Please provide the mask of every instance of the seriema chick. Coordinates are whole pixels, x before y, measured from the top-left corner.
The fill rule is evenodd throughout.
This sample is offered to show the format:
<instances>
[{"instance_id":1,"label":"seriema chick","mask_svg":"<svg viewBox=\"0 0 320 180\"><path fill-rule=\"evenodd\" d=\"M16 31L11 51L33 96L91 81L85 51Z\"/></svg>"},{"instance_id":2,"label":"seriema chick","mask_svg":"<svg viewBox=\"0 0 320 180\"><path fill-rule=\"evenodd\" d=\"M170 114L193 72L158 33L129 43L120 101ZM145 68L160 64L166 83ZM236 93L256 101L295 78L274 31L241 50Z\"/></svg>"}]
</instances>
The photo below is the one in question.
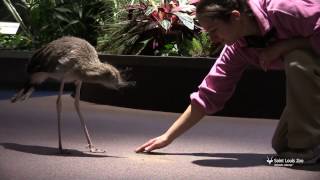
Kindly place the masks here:
<instances>
[{"instance_id":1,"label":"seriema chick","mask_svg":"<svg viewBox=\"0 0 320 180\"><path fill-rule=\"evenodd\" d=\"M47 79L50 78L60 81L60 88L58 97L56 102L58 126L59 152L63 153L61 138L61 108L62 104L61 99L65 83L73 83L76 85L75 96L75 100L74 104L87 140L90 152L104 152L104 150L97 149L93 145L87 128L79 107L80 93L82 82L91 83L97 83L109 88L117 89L123 87L134 84L134 82L128 82L124 81L119 71L113 66L109 64L100 62L98 55L94 47L87 42L86 40L75 37L63 37L49 43L38 50L34 53L29 62L27 67L27 71L29 75L29 80L25 85L11 100L11 102L22 101L28 99L36 87Z\"/></svg>"}]
</instances>

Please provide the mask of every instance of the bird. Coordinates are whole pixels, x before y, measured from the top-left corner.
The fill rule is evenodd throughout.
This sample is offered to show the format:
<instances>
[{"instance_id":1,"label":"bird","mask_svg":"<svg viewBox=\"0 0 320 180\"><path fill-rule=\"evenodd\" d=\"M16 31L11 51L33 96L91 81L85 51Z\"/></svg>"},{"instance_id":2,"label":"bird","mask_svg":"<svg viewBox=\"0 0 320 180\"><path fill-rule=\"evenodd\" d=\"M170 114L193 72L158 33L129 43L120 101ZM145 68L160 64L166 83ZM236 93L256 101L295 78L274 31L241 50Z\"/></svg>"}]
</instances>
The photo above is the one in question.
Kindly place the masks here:
<instances>
[{"instance_id":1,"label":"bird","mask_svg":"<svg viewBox=\"0 0 320 180\"><path fill-rule=\"evenodd\" d=\"M36 87L48 79L52 79L57 80L60 84L59 93L56 102L58 129L58 144L59 152L63 154L65 152L62 147L61 132L61 116L62 102L61 97L63 93L65 83L74 83L75 85L74 105L80 120L82 128L83 128L90 152L95 153L102 153L106 151L98 148L94 146L90 137L86 124L79 107L80 101L80 91L83 82L100 84L108 88L117 89L130 86L136 83L133 81L128 81L124 80L123 73L109 63L103 63L98 59L98 54L93 46L89 42L84 39L72 36L63 36L47 44L35 51L27 64L27 69L28 79L23 88L16 93L11 99L12 103L25 100L29 98Z\"/></svg>"}]
</instances>

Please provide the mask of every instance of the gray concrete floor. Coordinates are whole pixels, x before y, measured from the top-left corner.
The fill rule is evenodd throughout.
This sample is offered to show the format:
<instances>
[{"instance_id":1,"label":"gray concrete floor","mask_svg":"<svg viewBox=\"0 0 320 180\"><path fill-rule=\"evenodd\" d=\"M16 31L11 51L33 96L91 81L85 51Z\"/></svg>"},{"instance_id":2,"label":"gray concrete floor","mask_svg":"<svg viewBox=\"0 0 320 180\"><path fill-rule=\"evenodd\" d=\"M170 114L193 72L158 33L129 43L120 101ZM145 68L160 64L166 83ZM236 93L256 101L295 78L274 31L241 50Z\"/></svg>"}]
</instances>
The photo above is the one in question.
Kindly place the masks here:
<instances>
[{"instance_id":1,"label":"gray concrete floor","mask_svg":"<svg viewBox=\"0 0 320 180\"><path fill-rule=\"evenodd\" d=\"M278 120L262 119L232 118L211 116L205 118L198 124L167 147L152 154L137 154L133 152L135 148L150 138L158 135L165 131L179 115L175 113L157 112L123 108L81 102L81 107L94 143L97 147L105 149L107 153L95 154L89 153L85 147L86 143L84 135L81 129L79 120L73 106L73 99L67 94L63 96L63 122L62 132L63 146L71 152L67 155L57 155L57 129L55 103L56 99L55 93L47 92L36 92L34 97L25 102L12 104L8 99L14 93L10 91L0 91L0 179L34 179L60 180L69 179L184 179L267 179L298 179L320 179L320 165L290 167L276 167L267 163L267 157L271 157L273 153L270 143L272 135Z\"/></svg>"}]
</instances>

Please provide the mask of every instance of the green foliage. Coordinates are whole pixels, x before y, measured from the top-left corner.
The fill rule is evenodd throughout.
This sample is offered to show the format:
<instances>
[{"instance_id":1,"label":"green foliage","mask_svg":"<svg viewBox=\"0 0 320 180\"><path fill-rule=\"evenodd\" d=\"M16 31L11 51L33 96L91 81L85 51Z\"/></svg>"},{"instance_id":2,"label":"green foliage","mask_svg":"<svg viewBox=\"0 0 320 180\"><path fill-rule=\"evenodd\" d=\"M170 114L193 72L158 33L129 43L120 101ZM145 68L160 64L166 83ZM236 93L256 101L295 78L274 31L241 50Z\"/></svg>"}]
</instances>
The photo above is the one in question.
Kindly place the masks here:
<instances>
[{"instance_id":1,"label":"green foliage","mask_svg":"<svg viewBox=\"0 0 320 180\"><path fill-rule=\"evenodd\" d=\"M183 42L183 45L184 49L180 50L183 52L181 53L187 55L200 56L215 56L220 51L221 47L213 45L210 40L207 33L203 32L201 32L197 37L193 37L191 40L187 39Z\"/></svg>"},{"instance_id":2,"label":"green foliage","mask_svg":"<svg viewBox=\"0 0 320 180\"><path fill-rule=\"evenodd\" d=\"M0 34L0 49L29 49L31 46L31 40L29 39L25 36L19 34L17 35L8 35Z\"/></svg>"},{"instance_id":3,"label":"green foliage","mask_svg":"<svg viewBox=\"0 0 320 180\"><path fill-rule=\"evenodd\" d=\"M167 1L163 4L158 4L153 0L147 1L139 1L139 4L130 4L122 7L126 10L119 9L122 15L117 22L106 24L103 35L98 38L97 50L112 54L136 54L167 56L210 56L211 54L212 46L206 33L202 33L194 17L195 6L190 4L185 0L176 1L178 0Z\"/></svg>"},{"instance_id":4,"label":"green foliage","mask_svg":"<svg viewBox=\"0 0 320 180\"><path fill-rule=\"evenodd\" d=\"M114 0L93 0L89 1L85 0L21 0L20 2L13 4L8 0L6 0L9 5L11 13L16 17L18 12L24 25L27 26L20 33L32 40L33 47L38 47L45 43L49 42L62 36L69 35L80 37L85 39L95 45L97 36L100 32L102 26L108 21L113 18L113 14ZM19 22L21 21L17 18L14 18Z\"/></svg>"},{"instance_id":5,"label":"green foliage","mask_svg":"<svg viewBox=\"0 0 320 180\"><path fill-rule=\"evenodd\" d=\"M172 42L173 43L168 43L163 46L160 50L155 52L157 54L155 55L166 56L180 56L181 54L179 52L178 46L177 44Z\"/></svg>"},{"instance_id":6,"label":"green foliage","mask_svg":"<svg viewBox=\"0 0 320 180\"><path fill-rule=\"evenodd\" d=\"M114 54L139 54L165 56L212 56L217 47L212 46L206 33L202 33L195 18L195 8L194 4L188 4L189 0L173 0L169 1L157 0L49 0L15 0L13 4L10 0L4 0L3 2L16 20L21 23L21 28L17 35L0 35L0 48L27 49L34 49L62 36L70 35L84 38L97 47L98 51Z\"/></svg>"}]
</instances>

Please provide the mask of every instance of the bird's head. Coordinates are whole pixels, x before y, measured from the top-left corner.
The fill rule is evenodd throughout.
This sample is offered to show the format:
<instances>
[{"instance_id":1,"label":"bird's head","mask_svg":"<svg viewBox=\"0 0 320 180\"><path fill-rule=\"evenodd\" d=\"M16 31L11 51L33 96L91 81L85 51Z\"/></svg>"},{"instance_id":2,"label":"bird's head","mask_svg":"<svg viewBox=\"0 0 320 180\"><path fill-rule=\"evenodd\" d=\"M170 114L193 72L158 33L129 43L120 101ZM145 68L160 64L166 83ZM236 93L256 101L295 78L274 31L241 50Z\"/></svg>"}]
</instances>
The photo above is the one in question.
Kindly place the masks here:
<instances>
[{"instance_id":1,"label":"bird's head","mask_svg":"<svg viewBox=\"0 0 320 180\"><path fill-rule=\"evenodd\" d=\"M104 67L101 75L99 79L100 79L99 83L108 88L114 89L118 89L123 87L134 86L135 84L135 82L131 81L126 81L124 78L126 70L124 71L120 71L112 65L104 63Z\"/></svg>"}]
</instances>

